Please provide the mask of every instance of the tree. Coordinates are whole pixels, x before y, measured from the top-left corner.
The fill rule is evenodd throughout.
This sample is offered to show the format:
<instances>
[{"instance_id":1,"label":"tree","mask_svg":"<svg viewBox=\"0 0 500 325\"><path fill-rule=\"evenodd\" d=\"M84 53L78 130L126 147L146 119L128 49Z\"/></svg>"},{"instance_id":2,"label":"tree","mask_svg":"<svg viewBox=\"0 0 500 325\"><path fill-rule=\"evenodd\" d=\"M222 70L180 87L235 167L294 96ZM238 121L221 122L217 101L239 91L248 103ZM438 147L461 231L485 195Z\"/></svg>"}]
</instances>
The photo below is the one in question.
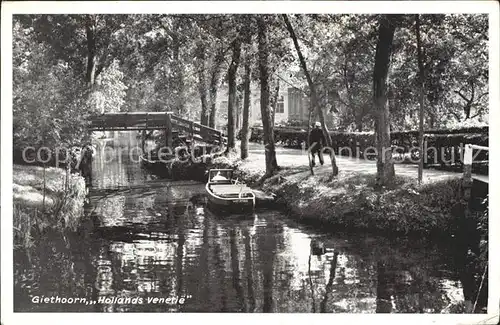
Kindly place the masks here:
<instances>
[{"instance_id":1,"label":"tree","mask_svg":"<svg viewBox=\"0 0 500 325\"><path fill-rule=\"evenodd\" d=\"M88 15L26 15L18 16L19 21L26 27L32 27L35 39L48 45L48 57L54 64L61 60L66 61L76 74L80 74L87 84L91 87L95 84L96 79L104 69L110 65L121 54L117 46L116 34L122 29L130 22L131 15Z\"/></svg>"},{"instance_id":2,"label":"tree","mask_svg":"<svg viewBox=\"0 0 500 325\"><path fill-rule=\"evenodd\" d=\"M242 122L241 137L241 159L246 159L248 156L248 149L249 135L250 137L249 130L249 122L250 100L251 92L250 87L250 83L251 67L249 62L247 61L244 66L245 70L244 77L244 89L243 112Z\"/></svg>"},{"instance_id":3,"label":"tree","mask_svg":"<svg viewBox=\"0 0 500 325\"><path fill-rule=\"evenodd\" d=\"M249 115L250 109L251 83L252 61L253 54L252 47L252 33L253 21L250 17L246 17L246 23L243 29L243 37L244 41L243 45L244 49L244 81L243 90L244 94L243 103L243 115L242 119L241 140L241 159L246 159L248 156L249 128Z\"/></svg>"},{"instance_id":4,"label":"tree","mask_svg":"<svg viewBox=\"0 0 500 325\"><path fill-rule=\"evenodd\" d=\"M208 73L209 111L208 125L214 129L216 126L216 120L218 115L217 100L218 91L222 80L222 73L224 69L226 57L226 53L231 49L232 39L234 36L231 32L234 28L234 24L231 17L228 15L203 15L197 18L200 29L201 34L204 38L206 35L208 41L207 46L210 54L207 58ZM225 44L231 44L228 46Z\"/></svg>"},{"instance_id":5,"label":"tree","mask_svg":"<svg viewBox=\"0 0 500 325\"><path fill-rule=\"evenodd\" d=\"M209 106L206 81L206 47L201 40L199 43L197 46L197 52L195 56L196 60L198 63L196 68L198 75L198 88L200 95L201 111L200 120L200 124L204 125L208 125L209 115Z\"/></svg>"},{"instance_id":6,"label":"tree","mask_svg":"<svg viewBox=\"0 0 500 325\"><path fill-rule=\"evenodd\" d=\"M88 51L87 60L87 65L85 78L87 83L90 88L95 84L97 56L96 58L96 34L97 16L93 15L85 15L85 26L87 42L87 53Z\"/></svg>"},{"instance_id":7,"label":"tree","mask_svg":"<svg viewBox=\"0 0 500 325\"><path fill-rule=\"evenodd\" d=\"M318 96L316 90L316 86L312 80L311 76L307 68L306 62L300 49L297 38L294 31L293 27L290 22L287 15L283 13L283 18L292 39L299 58L300 64L305 75L307 80L310 92L311 109L315 109L317 113L319 119L322 125L322 130L326 140L330 156L332 167L332 172L333 176L338 175L338 168L336 164L335 154L332 147L332 140L325 122L323 111L317 101Z\"/></svg>"},{"instance_id":8,"label":"tree","mask_svg":"<svg viewBox=\"0 0 500 325\"><path fill-rule=\"evenodd\" d=\"M273 175L276 169L277 165L275 148L274 133L273 127L271 121L270 95L269 76L269 50L267 24L268 16L262 15L257 18L258 36L258 53L261 91L260 103L263 127L264 137L266 169L266 177Z\"/></svg>"},{"instance_id":9,"label":"tree","mask_svg":"<svg viewBox=\"0 0 500 325\"><path fill-rule=\"evenodd\" d=\"M271 122L274 129L275 123L275 119L277 106L279 97L280 87L280 80L279 78L275 78L274 87L274 92L271 101Z\"/></svg>"},{"instance_id":10,"label":"tree","mask_svg":"<svg viewBox=\"0 0 500 325\"><path fill-rule=\"evenodd\" d=\"M171 45L172 49L173 59L170 63L171 67L176 83L172 85L173 90L177 96L174 105L175 110L178 115L183 115L186 113L185 108L185 65L180 58L181 49L183 45L187 43L187 39L183 38L184 34L184 29L187 24L187 21L181 18L174 17L173 22L173 29L171 35Z\"/></svg>"},{"instance_id":11,"label":"tree","mask_svg":"<svg viewBox=\"0 0 500 325\"><path fill-rule=\"evenodd\" d=\"M228 139L226 152L234 150L235 146L235 112L236 106L236 76L239 64L241 51L241 40L238 34L232 42L232 60L228 72L228 132L227 137Z\"/></svg>"},{"instance_id":12,"label":"tree","mask_svg":"<svg viewBox=\"0 0 500 325\"><path fill-rule=\"evenodd\" d=\"M223 62L224 64L225 54L224 48L221 45L216 54L214 60L210 77L209 93L210 107L209 126L213 128L217 127L215 124L217 113L217 104L216 106L218 87L219 89L222 67Z\"/></svg>"},{"instance_id":13,"label":"tree","mask_svg":"<svg viewBox=\"0 0 500 325\"><path fill-rule=\"evenodd\" d=\"M28 116L27 107L39 107L44 117L58 116L55 121L71 118L74 128L80 130L79 121L83 128L86 115L97 112L114 111L174 111L189 119L200 119L201 123L214 127L221 114L216 104L219 89L232 60L233 41L238 35L242 43L242 84L236 87L236 97L243 95L243 120L248 119L245 110L245 96L250 99L245 80L255 81L261 77L256 43L246 39L246 31L239 35L236 28L255 30L255 16L210 15L16 15L14 21L17 26L13 57L16 124L16 138L34 142L35 136L21 135L20 130L41 129L37 121L43 116ZM308 27L293 29L302 57L301 63L288 28L284 28L282 15L267 15L267 71L270 93L268 97L271 130L276 102L278 80L282 89L290 86L309 92L314 119L321 119L321 113L328 129L367 131L372 130L374 122L379 120L379 111L373 108L375 55L380 37L379 15L295 15L289 23ZM467 126L488 123L488 15L447 14L443 15L420 15L420 42L424 73L424 129ZM417 45L415 41L415 15L404 15L394 32L390 55L390 70L385 82L385 103L392 130L418 129L421 84ZM70 131L47 124L47 135L56 130L62 135L70 137ZM248 136L248 127L243 124L242 136ZM35 81L41 84L48 83L44 91ZM37 106L33 98L43 98ZM236 85L240 76L236 72ZM69 115L62 111L65 106Z\"/></svg>"},{"instance_id":14,"label":"tree","mask_svg":"<svg viewBox=\"0 0 500 325\"><path fill-rule=\"evenodd\" d=\"M331 110L336 113L336 118L338 127L345 130L355 130L359 132L372 129L369 118L372 107L372 91L371 87L377 31L376 26L376 16L366 15L341 15L332 18L336 33L322 48L321 61L333 62L329 69L322 69L318 71L319 79L324 81L330 91L329 101L332 105Z\"/></svg>"},{"instance_id":15,"label":"tree","mask_svg":"<svg viewBox=\"0 0 500 325\"><path fill-rule=\"evenodd\" d=\"M488 20L487 15L449 15L445 21L449 32L455 40L455 59L452 63L451 77L454 79L453 90L455 97L462 107L461 121L475 118L479 116L483 116L488 106L488 97L489 93L488 88Z\"/></svg>"},{"instance_id":16,"label":"tree","mask_svg":"<svg viewBox=\"0 0 500 325\"><path fill-rule=\"evenodd\" d=\"M415 14L415 30L417 42L417 55L419 71L420 93L420 100L419 123L419 154L420 158L418 172L418 181L420 185L422 181L423 172L424 154L424 115L425 85L424 86L425 78L425 73L423 63L423 58L421 45L420 34L420 19L419 14Z\"/></svg>"},{"instance_id":17,"label":"tree","mask_svg":"<svg viewBox=\"0 0 500 325\"><path fill-rule=\"evenodd\" d=\"M384 15L380 18L379 27L378 40L375 57L375 61L373 77L374 105L375 109L375 127L377 158L377 186L383 186L391 183L395 175L391 144L390 131L390 113L387 104L387 88L386 84L390 61L394 34L399 17L398 15Z\"/></svg>"},{"instance_id":18,"label":"tree","mask_svg":"<svg viewBox=\"0 0 500 325\"><path fill-rule=\"evenodd\" d=\"M197 39L197 46L194 56L196 60L196 69L198 77L198 90L200 95L201 107L200 124L215 127L215 118L217 114L216 100L221 77L222 67L225 57L225 52L222 29L222 23L225 18L217 15L200 15L198 16L190 17L193 22L194 32L191 39Z\"/></svg>"},{"instance_id":19,"label":"tree","mask_svg":"<svg viewBox=\"0 0 500 325\"><path fill-rule=\"evenodd\" d=\"M452 128L482 124L486 118L488 93L487 80L487 18L483 15L437 15L420 15L420 37L425 75L425 110L424 128ZM418 52L415 40L415 20L413 16L403 16L402 22L395 33L392 59L391 77L387 82L393 130L418 129L419 120L420 82L418 62ZM467 107L472 95L472 88L474 88L476 95L470 106L471 110L470 118L467 119ZM465 97L459 96L458 91Z\"/></svg>"},{"instance_id":20,"label":"tree","mask_svg":"<svg viewBox=\"0 0 500 325\"><path fill-rule=\"evenodd\" d=\"M112 60L109 64L101 62L94 74L94 85L89 89L86 77L85 60L83 55L84 39L78 37L86 34L80 16L52 15L24 15L15 17L13 35L13 59L15 63L13 70L14 143L16 147L28 145L52 147L58 145L78 145L88 134L86 130L86 117L90 114L98 112L119 110L124 102L126 87L123 81L124 76L116 60ZM68 36L67 47L63 47L58 37Z\"/></svg>"}]
</instances>

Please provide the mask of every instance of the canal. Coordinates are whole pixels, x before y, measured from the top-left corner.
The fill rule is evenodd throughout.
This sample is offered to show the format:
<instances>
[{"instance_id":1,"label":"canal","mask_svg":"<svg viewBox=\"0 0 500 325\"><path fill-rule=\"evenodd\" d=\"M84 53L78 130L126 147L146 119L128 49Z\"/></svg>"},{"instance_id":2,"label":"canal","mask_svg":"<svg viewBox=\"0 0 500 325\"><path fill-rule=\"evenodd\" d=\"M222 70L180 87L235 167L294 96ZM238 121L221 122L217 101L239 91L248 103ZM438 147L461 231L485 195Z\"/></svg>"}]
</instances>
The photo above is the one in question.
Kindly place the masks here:
<instances>
[{"instance_id":1,"label":"canal","mask_svg":"<svg viewBox=\"0 0 500 325\"><path fill-rule=\"evenodd\" d=\"M31 259L32 266L16 273L15 311L162 312L276 312L434 313L449 312L451 306L464 300L463 290L454 260L449 250L431 243L390 239L362 234L331 233L299 224L282 211L260 210L249 216L221 216L205 207L204 184L191 181L173 181L157 178L124 154L105 161L98 155L94 161L92 185L86 207L85 221L79 232L62 239L47 237ZM34 297L85 298L84 303L34 303ZM310 256L311 238L325 242L326 255Z\"/></svg>"}]
</instances>

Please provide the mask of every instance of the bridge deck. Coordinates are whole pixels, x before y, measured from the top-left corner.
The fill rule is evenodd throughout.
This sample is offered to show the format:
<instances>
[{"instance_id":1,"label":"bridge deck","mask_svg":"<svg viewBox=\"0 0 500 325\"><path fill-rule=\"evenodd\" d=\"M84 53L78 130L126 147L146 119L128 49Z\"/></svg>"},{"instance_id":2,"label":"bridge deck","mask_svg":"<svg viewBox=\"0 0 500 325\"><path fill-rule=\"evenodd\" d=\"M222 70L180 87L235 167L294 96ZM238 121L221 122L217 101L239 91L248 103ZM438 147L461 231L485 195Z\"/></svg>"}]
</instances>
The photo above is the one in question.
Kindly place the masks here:
<instances>
[{"instance_id":1,"label":"bridge deck","mask_svg":"<svg viewBox=\"0 0 500 325\"><path fill-rule=\"evenodd\" d=\"M176 130L185 132L191 135L195 139L211 143L220 143L225 141L225 137L221 131L202 125L199 123L176 116L169 112L119 112L115 113L107 113L90 117L90 125L89 129L92 131L129 131L152 130L166 130L172 132Z\"/></svg>"}]
</instances>

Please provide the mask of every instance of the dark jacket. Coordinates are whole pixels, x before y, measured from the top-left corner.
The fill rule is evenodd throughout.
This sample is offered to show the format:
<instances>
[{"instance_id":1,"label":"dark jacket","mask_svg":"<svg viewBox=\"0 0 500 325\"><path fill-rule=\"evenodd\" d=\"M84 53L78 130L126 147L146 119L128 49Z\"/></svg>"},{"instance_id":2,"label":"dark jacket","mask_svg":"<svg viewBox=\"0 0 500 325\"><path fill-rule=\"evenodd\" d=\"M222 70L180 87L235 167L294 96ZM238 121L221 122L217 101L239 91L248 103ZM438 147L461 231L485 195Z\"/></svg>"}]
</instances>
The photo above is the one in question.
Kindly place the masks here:
<instances>
[{"instance_id":1,"label":"dark jacket","mask_svg":"<svg viewBox=\"0 0 500 325\"><path fill-rule=\"evenodd\" d=\"M326 140L323 134L323 132L321 128L315 128L311 130L310 135L310 141L309 145L312 145L313 143L317 143L321 146L325 146L326 144Z\"/></svg>"}]
</instances>

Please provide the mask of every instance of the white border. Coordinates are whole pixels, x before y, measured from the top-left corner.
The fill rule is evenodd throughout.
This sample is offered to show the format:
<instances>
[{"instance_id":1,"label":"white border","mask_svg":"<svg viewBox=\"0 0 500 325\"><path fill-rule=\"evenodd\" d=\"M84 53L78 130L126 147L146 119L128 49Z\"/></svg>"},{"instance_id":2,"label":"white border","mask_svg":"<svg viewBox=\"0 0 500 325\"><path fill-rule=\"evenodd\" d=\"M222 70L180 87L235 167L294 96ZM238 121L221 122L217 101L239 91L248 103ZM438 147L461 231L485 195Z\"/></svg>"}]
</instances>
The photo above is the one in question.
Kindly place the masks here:
<instances>
[{"instance_id":1,"label":"white border","mask_svg":"<svg viewBox=\"0 0 500 325\"><path fill-rule=\"evenodd\" d=\"M243 324L251 324L262 321L276 324L287 323L315 323L334 322L339 323L378 322L400 324L418 323L469 324L497 324L500 301L500 271L498 263L500 240L497 236L499 227L500 200L490 199L490 235L489 248L490 256L488 314L447 315L435 314L393 314L389 315L377 314L330 314L326 315L298 314L243 315L229 314L194 314L118 313L114 314L82 313L13 313L12 222L12 14L20 13L131 13L312 13L356 13L360 14L375 13L489 13L490 48L489 84L490 92L490 139L500 139L500 128L496 127L500 121L499 68L499 4L495 1L303 1L272 2L232 1L204 2L200 1L170 2L125 2L3 2L1 17L1 55L1 156L2 160L1 177L1 286L1 307L2 323L8 325L34 323L64 324L69 323L88 324L96 321L155 322L183 323L199 322L203 316L203 322L227 322ZM500 173L494 168L490 168L490 193L499 194ZM490 140L490 152L491 166L498 166L500 161L500 152L498 142Z\"/></svg>"}]
</instances>

